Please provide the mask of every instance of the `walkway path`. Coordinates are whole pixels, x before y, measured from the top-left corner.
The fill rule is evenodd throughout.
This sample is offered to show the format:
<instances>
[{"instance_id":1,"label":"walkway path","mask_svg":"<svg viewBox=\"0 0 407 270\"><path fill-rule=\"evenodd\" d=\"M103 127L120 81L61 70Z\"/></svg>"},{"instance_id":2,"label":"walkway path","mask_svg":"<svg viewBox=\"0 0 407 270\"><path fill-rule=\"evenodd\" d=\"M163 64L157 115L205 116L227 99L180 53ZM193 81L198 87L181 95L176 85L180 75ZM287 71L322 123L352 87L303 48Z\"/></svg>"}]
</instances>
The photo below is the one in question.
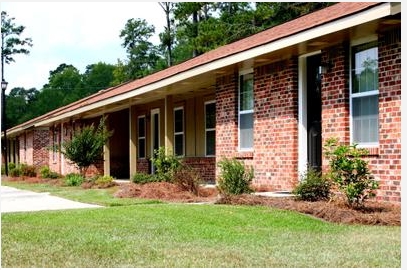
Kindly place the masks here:
<instances>
[{"instance_id":1,"label":"walkway path","mask_svg":"<svg viewBox=\"0 0 407 270\"><path fill-rule=\"evenodd\" d=\"M0 190L1 204L1 213L16 212L36 211L47 210L76 209L79 208L93 208L102 207L102 206L83 203L73 201L49 195L49 193L40 193L29 191L16 189L16 188L5 186L1 186Z\"/></svg>"}]
</instances>

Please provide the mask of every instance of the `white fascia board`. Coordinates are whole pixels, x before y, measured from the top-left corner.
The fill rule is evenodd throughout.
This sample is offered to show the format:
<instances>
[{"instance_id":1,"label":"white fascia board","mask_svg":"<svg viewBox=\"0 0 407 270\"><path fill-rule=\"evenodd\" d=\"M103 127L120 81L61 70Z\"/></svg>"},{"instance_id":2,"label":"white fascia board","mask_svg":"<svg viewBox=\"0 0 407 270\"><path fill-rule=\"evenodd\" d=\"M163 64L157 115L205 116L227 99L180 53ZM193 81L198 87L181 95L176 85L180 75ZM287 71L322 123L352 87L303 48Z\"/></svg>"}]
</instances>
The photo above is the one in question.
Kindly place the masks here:
<instances>
[{"instance_id":1,"label":"white fascia board","mask_svg":"<svg viewBox=\"0 0 407 270\"><path fill-rule=\"evenodd\" d=\"M34 125L39 126L55 121L70 117L90 110L95 109L137 96L187 79L196 76L247 60L303 42L322 36L359 25L371 21L396 13L400 9L400 5L396 5L391 3L384 3L353 15L324 24L301 32L251 49L199 66L164 79L125 93L76 109L58 116L41 121Z\"/></svg>"}]
</instances>

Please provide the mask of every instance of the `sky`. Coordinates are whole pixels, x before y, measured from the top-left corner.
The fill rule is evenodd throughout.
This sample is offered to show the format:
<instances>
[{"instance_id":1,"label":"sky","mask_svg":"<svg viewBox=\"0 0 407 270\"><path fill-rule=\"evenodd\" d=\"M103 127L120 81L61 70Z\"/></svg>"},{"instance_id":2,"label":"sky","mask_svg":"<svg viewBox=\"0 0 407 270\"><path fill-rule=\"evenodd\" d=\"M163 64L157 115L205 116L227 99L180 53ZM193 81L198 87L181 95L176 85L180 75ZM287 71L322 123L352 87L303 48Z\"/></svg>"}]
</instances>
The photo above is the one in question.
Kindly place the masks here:
<instances>
[{"instance_id":1,"label":"sky","mask_svg":"<svg viewBox=\"0 0 407 270\"><path fill-rule=\"evenodd\" d=\"M16 87L23 87L27 89L35 87L38 91L48 82L49 72L56 69L59 65L64 63L73 65L83 73L87 65L103 62L109 64L117 64L118 59L126 60L126 50L121 45L123 41L119 36L120 32L124 27L128 19L135 18L145 19L147 23L155 26L156 34L151 40L155 45L159 43L158 33L162 32L165 24L165 14L157 2L28 2L16 2L0 2L0 11L6 11L9 16L15 18L14 22L17 26L22 25L26 27L20 38L32 38L33 44L28 55L14 55L15 62L4 65L4 78L8 83L7 92Z\"/></svg>"}]
</instances>

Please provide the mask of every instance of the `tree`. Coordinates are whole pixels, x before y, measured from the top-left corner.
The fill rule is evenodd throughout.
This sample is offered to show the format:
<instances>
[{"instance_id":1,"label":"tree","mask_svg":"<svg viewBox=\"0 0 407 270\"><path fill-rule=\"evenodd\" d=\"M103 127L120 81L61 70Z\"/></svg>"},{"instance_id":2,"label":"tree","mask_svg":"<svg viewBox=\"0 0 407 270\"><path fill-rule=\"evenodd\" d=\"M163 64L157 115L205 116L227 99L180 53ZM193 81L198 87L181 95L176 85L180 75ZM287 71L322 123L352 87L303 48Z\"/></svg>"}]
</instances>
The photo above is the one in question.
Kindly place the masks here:
<instances>
[{"instance_id":1,"label":"tree","mask_svg":"<svg viewBox=\"0 0 407 270\"><path fill-rule=\"evenodd\" d=\"M29 50L26 48L32 46L32 38L20 38L20 36L23 32L25 30L25 26L18 26L13 22L16 18L10 18L6 12L2 10L1 15L1 37L2 41L1 50L2 75L2 81L4 78L4 64L10 64L11 62L15 62L13 55L18 54L29 54Z\"/></svg>"},{"instance_id":2,"label":"tree","mask_svg":"<svg viewBox=\"0 0 407 270\"><path fill-rule=\"evenodd\" d=\"M171 17L172 11L173 13L174 3L170 2L160 2L157 4L159 4L165 13L166 17L166 25L164 28L164 33L160 33L159 35L162 45L166 50L167 58L167 66L171 66L173 62L172 55L172 49L174 41L174 33L172 25L173 25L174 21Z\"/></svg>"},{"instance_id":3,"label":"tree","mask_svg":"<svg viewBox=\"0 0 407 270\"><path fill-rule=\"evenodd\" d=\"M84 97L93 94L102 89L109 88L107 87L113 86L114 75L114 71L116 67L114 65L108 64L101 62L97 62L99 63L89 65L87 66L84 74L83 75L83 82L84 86L81 92L81 97Z\"/></svg>"},{"instance_id":4,"label":"tree","mask_svg":"<svg viewBox=\"0 0 407 270\"><path fill-rule=\"evenodd\" d=\"M7 100L6 117L7 128L9 128L24 122L24 121L28 120L27 115L32 108L31 107L34 102L37 98L39 91L33 88L27 90L21 87L17 87L12 89L6 99Z\"/></svg>"},{"instance_id":5,"label":"tree","mask_svg":"<svg viewBox=\"0 0 407 270\"><path fill-rule=\"evenodd\" d=\"M81 175L85 177L86 169L91 165L102 159L103 147L106 143L113 132L107 130L105 123L106 118L102 117L97 128L95 129L94 125L85 126L82 130L74 134L71 140L64 142L60 151L64 156L78 166Z\"/></svg>"},{"instance_id":6,"label":"tree","mask_svg":"<svg viewBox=\"0 0 407 270\"><path fill-rule=\"evenodd\" d=\"M120 37L124 39L122 46L126 49L128 56L128 62L127 66L129 77L129 79L134 79L143 77L150 74L156 70L156 64L160 57L159 57L157 48L148 40L155 33L155 29L153 25L148 25L145 19L129 19L124 28L120 33Z\"/></svg>"}]
</instances>

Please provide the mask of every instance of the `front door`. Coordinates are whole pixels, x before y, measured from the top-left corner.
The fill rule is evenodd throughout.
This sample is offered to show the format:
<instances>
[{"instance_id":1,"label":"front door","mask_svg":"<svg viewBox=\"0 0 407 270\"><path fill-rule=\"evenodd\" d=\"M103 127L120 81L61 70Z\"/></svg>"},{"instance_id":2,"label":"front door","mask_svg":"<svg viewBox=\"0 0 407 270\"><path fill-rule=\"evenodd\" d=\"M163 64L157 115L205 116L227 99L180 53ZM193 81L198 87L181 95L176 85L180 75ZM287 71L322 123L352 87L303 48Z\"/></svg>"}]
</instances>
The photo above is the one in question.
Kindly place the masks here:
<instances>
[{"instance_id":1,"label":"front door","mask_svg":"<svg viewBox=\"0 0 407 270\"><path fill-rule=\"evenodd\" d=\"M321 56L320 54L314 55L307 58L307 120L307 141L308 145L307 149L308 162L308 166L318 171L322 170L321 169L322 163L322 148L321 125L321 68L320 70L321 62Z\"/></svg>"},{"instance_id":2,"label":"front door","mask_svg":"<svg viewBox=\"0 0 407 270\"><path fill-rule=\"evenodd\" d=\"M156 157L155 152L159 149L160 143L160 130L159 113L159 109L155 109L151 110L151 153L153 158L155 158ZM151 174L155 174L155 167L152 163L151 170Z\"/></svg>"}]
</instances>

